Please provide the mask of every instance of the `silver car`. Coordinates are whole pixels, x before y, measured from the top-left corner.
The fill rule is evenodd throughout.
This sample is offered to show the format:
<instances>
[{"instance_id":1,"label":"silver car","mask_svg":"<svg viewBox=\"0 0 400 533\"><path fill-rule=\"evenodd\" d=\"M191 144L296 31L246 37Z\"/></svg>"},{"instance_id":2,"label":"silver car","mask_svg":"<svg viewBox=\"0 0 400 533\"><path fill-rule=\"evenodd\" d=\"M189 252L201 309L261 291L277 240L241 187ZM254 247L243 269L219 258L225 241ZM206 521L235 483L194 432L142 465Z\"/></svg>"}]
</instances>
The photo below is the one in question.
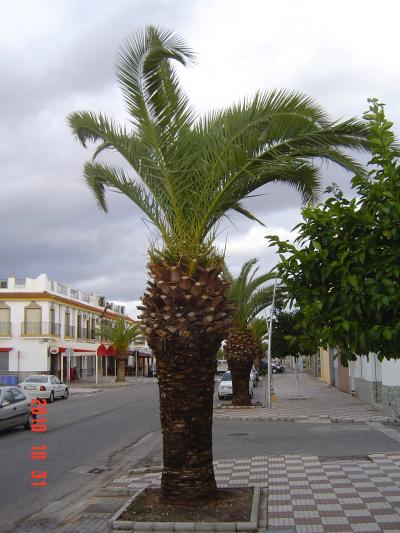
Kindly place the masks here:
<instances>
[{"instance_id":1,"label":"silver car","mask_svg":"<svg viewBox=\"0 0 400 533\"><path fill-rule=\"evenodd\" d=\"M25 429L30 430L32 418L31 411L31 400L25 393L15 386L0 386L0 429L4 429L22 425Z\"/></svg>"},{"instance_id":2,"label":"silver car","mask_svg":"<svg viewBox=\"0 0 400 533\"><path fill-rule=\"evenodd\" d=\"M231 372L227 370L222 377L219 383L218 390L218 396L220 400L232 397L232 383ZM253 397L253 381L249 378L249 394L252 399Z\"/></svg>"},{"instance_id":3,"label":"silver car","mask_svg":"<svg viewBox=\"0 0 400 533\"><path fill-rule=\"evenodd\" d=\"M32 397L46 399L49 403L53 402L55 398L60 398L67 399L69 396L68 386L59 380L56 376L43 374L43 375L31 375L18 385L25 393Z\"/></svg>"}]
</instances>

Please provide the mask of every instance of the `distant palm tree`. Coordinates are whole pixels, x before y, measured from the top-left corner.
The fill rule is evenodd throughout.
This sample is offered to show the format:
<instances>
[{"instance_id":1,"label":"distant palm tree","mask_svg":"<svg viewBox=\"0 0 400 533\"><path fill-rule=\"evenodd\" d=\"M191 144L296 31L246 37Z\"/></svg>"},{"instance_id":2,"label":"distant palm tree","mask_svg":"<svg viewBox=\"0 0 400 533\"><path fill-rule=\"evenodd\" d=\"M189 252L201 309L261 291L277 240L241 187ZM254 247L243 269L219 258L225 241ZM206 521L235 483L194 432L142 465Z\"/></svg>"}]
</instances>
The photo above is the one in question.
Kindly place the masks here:
<instances>
[{"instance_id":1,"label":"distant palm tree","mask_svg":"<svg viewBox=\"0 0 400 533\"><path fill-rule=\"evenodd\" d=\"M271 272L256 276L258 270L257 259L251 259L243 265L239 274L235 279L227 270L226 274L230 285L227 295L235 304L236 308L233 327L226 340L224 348L232 378L232 405L251 405L251 399L249 393L249 384L250 371L256 358L259 357L260 345L252 327L252 323L259 313L272 304L273 284L265 285L269 281L275 279L276 275Z\"/></svg>"},{"instance_id":2,"label":"distant palm tree","mask_svg":"<svg viewBox=\"0 0 400 533\"><path fill-rule=\"evenodd\" d=\"M186 66L194 61L194 54L182 39L169 31L151 26L137 32L123 43L117 61L117 74L128 111L128 126L121 126L101 113L77 112L69 115L69 125L84 147L89 140L99 143L92 160L84 165L84 175L101 208L107 210L106 191L115 191L131 199L155 227L159 238L150 245L148 266L150 277L141 308L148 343L157 359L164 461L161 488L164 499L196 500L213 497L216 490L212 452L212 425L215 354L232 326L233 305L224 297L228 284L222 277L224 258L214 245L218 224L228 211L236 211L252 219L256 218L242 205L242 200L263 185L281 182L298 190L304 201L315 200L320 181L315 159L329 160L353 172L362 172L362 168L347 153L348 149L365 147L365 125L354 119L333 123L314 101L299 93L280 90L257 94L225 109L198 118L180 85L173 62ZM132 174L122 167L98 161L98 156L108 150L116 152L132 167Z\"/></svg>"},{"instance_id":3,"label":"distant palm tree","mask_svg":"<svg viewBox=\"0 0 400 533\"><path fill-rule=\"evenodd\" d=\"M267 340L268 334L268 321L264 318L256 318L250 322L250 328L256 341L257 347L255 354L255 358L254 362L255 366L259 369L261 368L261 360L265 354L265 349L267 345L265 341Z\"/></svg>"},{"instance_id":4,"label":"distant palm tree","mask_svg":"<svg viewBox=\"0 0 400 533\"><path fill-rule=\"evenodd\" d=\"M100 329L101 333L101 337L109 341L115 350L118 364L117 367L117 381L125 381L125 377L126 359L128 355L128 348L135 339L143 334L141 327L137 324L132 326L127 326L123 319L118 319L114 326L107 324L102 324Z\"/></svg>"}]
</instances>

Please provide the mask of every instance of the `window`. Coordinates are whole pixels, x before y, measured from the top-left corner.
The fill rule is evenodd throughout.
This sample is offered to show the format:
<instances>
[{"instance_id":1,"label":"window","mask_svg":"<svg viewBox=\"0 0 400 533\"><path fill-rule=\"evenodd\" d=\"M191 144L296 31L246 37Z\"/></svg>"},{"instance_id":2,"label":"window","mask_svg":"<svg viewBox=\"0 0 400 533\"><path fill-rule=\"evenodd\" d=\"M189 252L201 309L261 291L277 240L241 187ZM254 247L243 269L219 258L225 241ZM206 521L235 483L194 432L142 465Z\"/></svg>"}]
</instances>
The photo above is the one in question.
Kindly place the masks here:
<instances>
[{"instance_id":1,"label":"window","mask_svg":"<svg viewBox=\"0 0 400 533\"><path fill-rule=\"evenodd\" d=\"M13 403L14 401L14 399L10 391L8 389L3 392L1 400L3 404L3 402L6 402Z\"/></svg>"},{"instance_id":2,"label":"window","mask_svg":"<svg viewBox=\"0 0 400 533\"><path fill-rule=\"evenodd\" d=\"M16 402L24 401L26 399L24 395L19 389L13 388L11 389L10 390L11 394L13 397L13 401Z\"/></svg>"},{"instance_id":3,"label":"window","mask_svg":"<svg viewBox=\"0 0 400 533\"><path fill-rule=\"evenodd\" d=\"M6 336L10 335L10 308L4 302L0 302L0 336Z\"/></svg>"},{"instance_id":4,"label":"window","mask_svg":"<svg viewBox=\"0 0 400 533\"><path fill-rule=\"evenodd\" d=\"M24 335L41 335L42 331L41 322L42 318L41 311L41 307L34 302L25 307L25 330Z\"/></svg>"},{"instance_id":5,"label":"window","mask_svg":"<svg viewBox=\"0 0 400 533\"><path fill-rule=\"evenodd\" d=\"M32 377L28 377L25 381L25 383L47 383L48 379L47 376L30 376Z\"/></svg>"},{"instance_id":6,"label":"window","mask_svg":"<svg viewBox=\"0 0 400 533\"><path fill-rule=\"evenodd\" d=\"M56 384L56 380L55 377L51 377L50 379L50 383L53 385Z\"/></svg>"},{"instance_id":7,"label":"window","mask_svg":"<svg viewBox=\"0 0 400 533\"><path fill-rule=\"evenodd\" d=\"M9 371L9 352L0 352L0 371Z\"/></svg>"}]
</instances>

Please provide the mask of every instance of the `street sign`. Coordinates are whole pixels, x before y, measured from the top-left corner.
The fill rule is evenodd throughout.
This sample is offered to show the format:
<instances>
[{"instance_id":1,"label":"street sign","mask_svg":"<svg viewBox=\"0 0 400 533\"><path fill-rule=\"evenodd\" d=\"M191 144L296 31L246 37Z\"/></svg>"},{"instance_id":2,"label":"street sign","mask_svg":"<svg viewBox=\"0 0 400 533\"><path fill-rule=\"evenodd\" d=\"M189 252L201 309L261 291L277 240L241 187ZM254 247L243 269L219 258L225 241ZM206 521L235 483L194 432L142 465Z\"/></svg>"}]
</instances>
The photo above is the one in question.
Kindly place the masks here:
<instances>
[{"instance_id":1,"label":"street sign","mask_svg":"<svg viewBox=\"0 0 400 533\"><path fill-rule=\"evenodd\" d=\"M65 355L69 358L71 358L72 357L74 352L73 348L69 347L65 349Z\"/></svg>"}]
</instances>

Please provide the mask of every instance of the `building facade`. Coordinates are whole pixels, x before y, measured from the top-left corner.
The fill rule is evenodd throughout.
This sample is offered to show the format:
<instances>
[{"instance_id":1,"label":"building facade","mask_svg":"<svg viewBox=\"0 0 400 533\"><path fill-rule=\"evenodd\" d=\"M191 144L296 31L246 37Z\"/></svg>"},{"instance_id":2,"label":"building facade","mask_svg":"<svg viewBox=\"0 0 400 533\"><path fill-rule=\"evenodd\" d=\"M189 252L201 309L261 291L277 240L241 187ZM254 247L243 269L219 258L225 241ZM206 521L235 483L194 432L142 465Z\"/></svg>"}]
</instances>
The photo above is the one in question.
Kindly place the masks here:
<instances>
[{"instance_id":1,"label":"building facade","mask_svg":"<svg viewBox=\"0 0 400 533\"><path fill-rule=\"evenodd\" d=\"M105 301L104 297L94 293L89 294L69 287L49 279L45 273L35 278L16 279L14 276L0 281L0 376L9 383L22 380L32 373L49 373L57 375L62 379L74 379L93 380L100 375L112 376L116 369L115 356L98 349L105 341L100 339L100 325L103 320L112 323L121 318L129 325L136 322L126 315L124 307ZM142 349L146 346L142 337L132 349Z\"/></svg>"},{"instance_id":2,"label":"building facade","mask_svg":"<svg viewBox=\"0 0 400 533\"><path fill-rule=\"evenodd\" d=\"M400 417L400 361L390 360L392 361L384 360L380 362L376 354L371 353L367 356L357 357L357 361L354 364L354 379L356 395L363 401L371 404L375 404L382 408L388 415Z\"/></svg>"}]
</instances>

